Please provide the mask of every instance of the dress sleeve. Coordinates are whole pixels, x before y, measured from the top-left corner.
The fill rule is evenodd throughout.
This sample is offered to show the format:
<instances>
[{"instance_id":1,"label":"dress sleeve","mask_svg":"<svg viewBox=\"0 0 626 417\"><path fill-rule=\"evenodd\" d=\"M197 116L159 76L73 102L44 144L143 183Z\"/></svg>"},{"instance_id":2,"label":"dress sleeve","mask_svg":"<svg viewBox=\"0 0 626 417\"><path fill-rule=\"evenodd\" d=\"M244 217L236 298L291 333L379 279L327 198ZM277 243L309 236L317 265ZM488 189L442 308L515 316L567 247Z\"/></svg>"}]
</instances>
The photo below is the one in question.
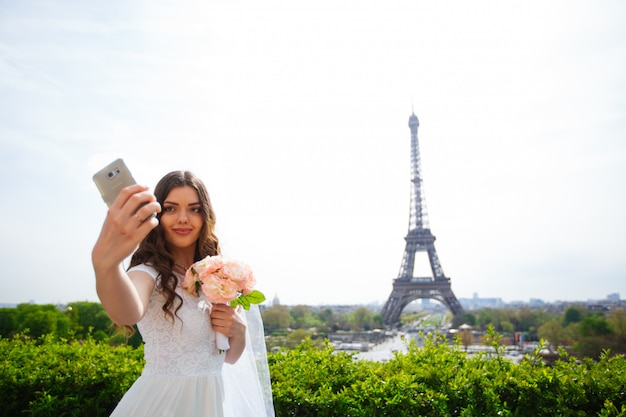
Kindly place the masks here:
<instances>
[{"instance_id":1,"label":"dress sleeve","mask_svg":"<svg viewBox=\"0 0 626 417\"><path fill-rule=\"evenodd\" d=\"M129 269L128 272L136 271L140 271L145 272L151 276L155 281L159 273L152 266L145 264L140 264L135 266L134 266Z\"/></svg>"}]
</instances>

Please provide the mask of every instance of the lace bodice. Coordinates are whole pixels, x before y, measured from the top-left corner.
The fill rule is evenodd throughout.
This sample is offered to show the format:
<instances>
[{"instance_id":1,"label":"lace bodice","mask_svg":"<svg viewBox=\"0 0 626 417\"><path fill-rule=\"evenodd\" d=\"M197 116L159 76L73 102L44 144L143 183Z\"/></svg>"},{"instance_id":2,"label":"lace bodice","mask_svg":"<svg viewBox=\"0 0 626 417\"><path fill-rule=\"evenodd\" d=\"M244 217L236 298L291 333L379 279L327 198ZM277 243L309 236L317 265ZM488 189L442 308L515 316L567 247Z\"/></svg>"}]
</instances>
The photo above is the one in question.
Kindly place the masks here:
<instances>
[{"instance_id":1,"label":"lace bodice","mask_svg":"<svg viewBox=\"0 0 626 417\"><path fill-rule=\"evenodd\" d=\"M190 295L179 286L176 291L183 299L183 303L173 323L170 318L166 317L162 309L165 299L164 295L155 287L150 300L146 314L138 323L138 327L144 341L144 349L145 365L143 375L192 376L200 376L220 373L224 362L225 355L219 353L216 347L215 334L210 323L209 313L198 308L199 298ZM151 267L144 265L140 265L130 270L141 270L146 272L156 279L157 272Z\"/></svg>"}]
</instances>

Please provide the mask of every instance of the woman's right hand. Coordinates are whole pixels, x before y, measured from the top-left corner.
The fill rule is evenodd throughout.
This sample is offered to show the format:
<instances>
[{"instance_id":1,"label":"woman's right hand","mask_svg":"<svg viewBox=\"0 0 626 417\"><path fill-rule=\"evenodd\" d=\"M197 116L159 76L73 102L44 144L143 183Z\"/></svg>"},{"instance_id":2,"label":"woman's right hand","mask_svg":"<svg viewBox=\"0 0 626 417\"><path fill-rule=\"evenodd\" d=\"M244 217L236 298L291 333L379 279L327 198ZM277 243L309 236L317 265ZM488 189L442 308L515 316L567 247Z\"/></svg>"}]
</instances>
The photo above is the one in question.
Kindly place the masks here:
<instances>
[{"instance_id":1,"label":"woman's right hand","mask_svg":"<svg viewBox=\"0 0 626 417\"><path fill-rule=\"evenodd\" d=\"M92 252L92 260L96 274L119 267L122 261L133 253L139 244L153 228L158 225L158 220L155 215L161 211L161 207L152 193L148 191L148 187L140 185L132 185L123 189L109 209L100 233Z\"/></svg>"},{"instance_id":2,"label":"woman's right hand","mask_svg":"<svg viewBox=\"0 0 626 417\"><path fill-rule=\"evenodd\" d=\"M123 260L128 257L151 230L158 225L158 219L152 215L161 211L161 207L153 194L149 192L147 186L133 185L123 189L109 209L100 233L92 252L92 259L96 280L96 290L104 308L113 322L119 325L132 325L138 322L145 313L154 285L154 280L145 272L137 271L131 276L124 271L122 265Z\"/></svg>"}]
</instances>

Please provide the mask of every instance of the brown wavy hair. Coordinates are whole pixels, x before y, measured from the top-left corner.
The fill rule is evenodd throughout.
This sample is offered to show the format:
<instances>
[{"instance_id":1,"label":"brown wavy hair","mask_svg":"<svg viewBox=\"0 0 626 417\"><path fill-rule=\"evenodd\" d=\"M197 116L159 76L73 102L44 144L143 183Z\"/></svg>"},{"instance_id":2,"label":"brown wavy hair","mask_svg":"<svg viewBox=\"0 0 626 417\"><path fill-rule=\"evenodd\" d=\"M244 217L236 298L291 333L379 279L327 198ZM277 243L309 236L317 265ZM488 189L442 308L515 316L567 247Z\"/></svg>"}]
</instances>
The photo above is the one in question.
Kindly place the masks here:
<instances>
[{"instance_id":1,"label":"brown wavy hair","mask_svg":"<svg viewBox=\"0 0 626 417\"><path fill-rule=\"evenodd\" d=\"M183 302L182 297L175 292L179 280L174 274L175 262L168 243L165 238L164 228L160 224L147 235L133 255L130 262L130 267L142 264L148 264L157 270L158 274L156 283L157 289L165 295L166 300L162 307L164 314L173 321ZM216 217L206 188L202 181L194 174L188 171L173 171L164 176L155 187L154 194L158 202L163 204L172 189L177 187L190 186L196 190L200 199L202 216L204 220L195 248L194 263L208 256L220 255L219 241L215 233ZM161 212L156 216L160 220Z\"/></svg>"}]
</instances>

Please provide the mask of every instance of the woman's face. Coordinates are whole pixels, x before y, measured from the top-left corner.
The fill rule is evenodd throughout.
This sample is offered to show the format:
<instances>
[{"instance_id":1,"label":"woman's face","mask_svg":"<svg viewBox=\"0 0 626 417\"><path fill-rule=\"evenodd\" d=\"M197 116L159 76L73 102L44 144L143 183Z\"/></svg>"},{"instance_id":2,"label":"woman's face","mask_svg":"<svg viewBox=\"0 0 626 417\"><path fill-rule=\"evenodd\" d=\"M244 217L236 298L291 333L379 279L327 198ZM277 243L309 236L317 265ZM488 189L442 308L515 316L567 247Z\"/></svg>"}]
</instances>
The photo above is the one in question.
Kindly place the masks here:
<instances>
[{"instance_id":1,"label":"woman's face","mask_svg":"<svg viewBox=\"0 0 626 417\"><path fill-rule=\"evenodd\" d=\"M169 193L162 204L162 214L160 219L160 223L164 230L166 240L174 249L188 249L195 250L195 244L199 237L204 221L202 213L202 206L196 190L190 186L174 187Z\"/></svg>"}]
</instances>

